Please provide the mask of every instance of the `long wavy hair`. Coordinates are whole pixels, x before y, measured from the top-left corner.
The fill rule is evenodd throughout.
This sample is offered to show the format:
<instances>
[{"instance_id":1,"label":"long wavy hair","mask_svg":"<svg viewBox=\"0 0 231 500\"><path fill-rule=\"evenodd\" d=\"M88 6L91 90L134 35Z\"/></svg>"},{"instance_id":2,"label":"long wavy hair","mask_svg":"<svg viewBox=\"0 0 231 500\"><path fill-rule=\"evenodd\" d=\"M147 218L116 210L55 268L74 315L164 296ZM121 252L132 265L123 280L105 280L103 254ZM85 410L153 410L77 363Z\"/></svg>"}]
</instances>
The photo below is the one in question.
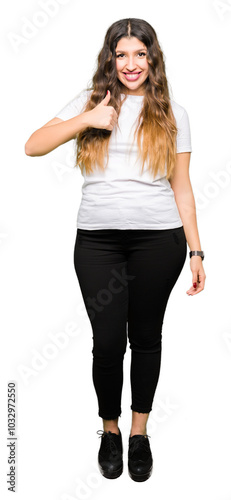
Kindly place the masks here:
<instances>
[{"instance_id":1,"label":"long wavy hair","mask_svg":"<svg viewBox=\"0 0 231 500\"><path fill-rule=\"evenodd\" d=\"M117 77L116 62L116 47L119 40L123 37L127 38L136 37L147 47L148 76L145 82L143 105L139 115L134 135L137 140L138 150L138 156L142 164L142 173L145 163L154 177L159 173L165 175L168 180L173 172L176 158L176 140L177 130L176 121L171 106L167 80L165 72L164 56L159 44L156 33L151 25L144 20L133 18L127 18L116 22L111 25L106 33L103 46L98 56L98 67L93 77L88 99L83 111L90 111L102 101L109 89L111 96L109 105L114 107L118 115L122 106L121 93L125 94L126 100L126 89ZM83 167L88 175L92 172L96 163L100 169L104 170L109 158L109 142L112 131L88 127L76 135L76 166L79 166L83 173Z\"/></svg>"}]
</instances>

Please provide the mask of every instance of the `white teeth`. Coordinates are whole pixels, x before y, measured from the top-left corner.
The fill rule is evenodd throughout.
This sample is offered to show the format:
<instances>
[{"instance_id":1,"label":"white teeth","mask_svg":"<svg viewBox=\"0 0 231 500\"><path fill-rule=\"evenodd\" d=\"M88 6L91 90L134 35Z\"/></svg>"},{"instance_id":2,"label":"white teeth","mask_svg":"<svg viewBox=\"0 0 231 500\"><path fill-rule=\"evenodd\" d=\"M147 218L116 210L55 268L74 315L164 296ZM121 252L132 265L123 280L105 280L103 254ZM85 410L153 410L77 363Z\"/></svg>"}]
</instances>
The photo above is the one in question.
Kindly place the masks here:
<instances>
[{"instance_id":1,"label":"white teeth","mask_svg":"<svg viewBox=\"0 0 231 500\"><path fill-rule=\"evenodd\" d=\"M127 77L130 79L134 79L138 77L140 75L138 74L126 74L126 78Z\"/></svg>"}]
</instances>

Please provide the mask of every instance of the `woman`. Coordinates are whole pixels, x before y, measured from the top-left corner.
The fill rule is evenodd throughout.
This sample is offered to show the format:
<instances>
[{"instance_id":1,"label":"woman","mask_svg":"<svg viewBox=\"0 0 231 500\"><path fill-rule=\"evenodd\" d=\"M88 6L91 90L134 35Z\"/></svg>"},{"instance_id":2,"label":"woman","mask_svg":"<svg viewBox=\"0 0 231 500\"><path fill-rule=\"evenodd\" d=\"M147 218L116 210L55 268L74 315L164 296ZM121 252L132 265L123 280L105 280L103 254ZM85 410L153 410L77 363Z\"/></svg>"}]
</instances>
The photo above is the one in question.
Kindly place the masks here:
<instances>
[{"instance_id":1,"label":"woman","mask_svg":"<svg viewBox=\"0 0 231 500\"><path fill-rule=\"evenodd\" d=\"M153 461L146 427L159 377L161 355L162 325L168 299L185 263L188 242L190 249L190 266L192 274L192 285L186 293L193 296L204 289L205 275L202 262L203 258L197 226L195 203L189 176L191 148L189 120L185 109L170 99L165 71L164 57L152 26L144 20L130 18L121 20L112 24L106 34L103 47L98 56L98 66L92 81L92 87L80 93L51 120L32 134L25 146L25 153L31 156L45 155L68 140L77 139L76 166L80 167L84 179L81 202L77 220L77 232L74 253L74 265L83 298L93 331L93 380L103 425L98 460L100 471L107 478L119 477L123 469L123 452L122 437L118 422L121 412L121 399L123 380L123 362L128 336L131 352L131 378L132 418L128 454L128 472L134 481L144 481L151 476Z\"/></svg>"}]
</instances>

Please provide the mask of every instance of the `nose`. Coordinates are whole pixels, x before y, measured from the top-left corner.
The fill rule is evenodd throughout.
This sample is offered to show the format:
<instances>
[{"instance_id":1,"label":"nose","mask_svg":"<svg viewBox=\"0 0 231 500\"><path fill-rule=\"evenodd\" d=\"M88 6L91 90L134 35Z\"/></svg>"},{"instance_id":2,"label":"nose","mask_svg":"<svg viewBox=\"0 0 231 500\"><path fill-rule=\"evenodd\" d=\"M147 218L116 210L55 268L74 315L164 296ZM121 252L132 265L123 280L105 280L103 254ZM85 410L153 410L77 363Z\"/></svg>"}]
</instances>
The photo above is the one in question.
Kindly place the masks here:
<instances>
[{"instance_id":1,"label":"nose","mask_svg":"<svg viewBox=\"0 0 231 500\"><path fill-rule=\"evenodd\" d=\"M127 60L126 69L131 72L135 70L136 68L136 64L134 60L134 58L131 54L131 56L129 56Z\"/></svg>"}]
</instances>

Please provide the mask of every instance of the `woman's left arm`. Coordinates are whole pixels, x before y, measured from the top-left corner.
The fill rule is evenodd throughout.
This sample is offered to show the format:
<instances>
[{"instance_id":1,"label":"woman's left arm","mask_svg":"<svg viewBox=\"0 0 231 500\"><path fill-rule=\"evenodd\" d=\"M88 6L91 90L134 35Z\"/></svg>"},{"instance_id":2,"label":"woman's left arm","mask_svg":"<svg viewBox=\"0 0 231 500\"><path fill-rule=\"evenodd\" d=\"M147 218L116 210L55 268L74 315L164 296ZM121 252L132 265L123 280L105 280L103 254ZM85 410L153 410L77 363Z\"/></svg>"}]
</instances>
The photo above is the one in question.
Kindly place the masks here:
<instances>
[{"instance_id":1,"label":"woman's left arm","mask_svg":"<svg viewBox=\"0 0 231 500\"><path fill-rule=\"evenodd\" d=\"M190 152L176 153L176 162L173 174L169 180L173 191L180 216L182 221L187 242L191 250L202 250L200 242L197 224L195 201L189 175L189 167L191 155ZM194 285L186 293L189 295L195 295L204 289L206 276L204 270L201 257L199 256L192 256L190 260L190 266L192 273L192 282Z\"/></svg>"}]
</instances>

